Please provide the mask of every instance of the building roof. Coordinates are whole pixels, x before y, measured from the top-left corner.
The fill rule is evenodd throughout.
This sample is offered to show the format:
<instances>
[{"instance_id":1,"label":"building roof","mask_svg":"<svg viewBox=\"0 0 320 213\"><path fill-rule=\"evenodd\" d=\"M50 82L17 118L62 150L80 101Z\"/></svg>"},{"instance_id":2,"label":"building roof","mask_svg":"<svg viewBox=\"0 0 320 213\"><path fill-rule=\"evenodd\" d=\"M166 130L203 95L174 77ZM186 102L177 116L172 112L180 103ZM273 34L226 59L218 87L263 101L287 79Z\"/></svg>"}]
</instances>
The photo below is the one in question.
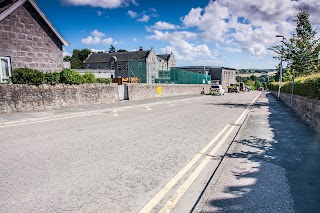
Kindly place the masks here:
<instances>
[{"instance_id":1,"label":"building roof","mask_svg":"<svg viewBox=\"0 0 320 213\"><path fill-rule=\"evenodd\" d=\"M217 66L182 66L180 67L176 67L174 68L183 69L192 69L197 70L202 69L200 70L207 69L224 69L233 70L237 70L237 69L225 67Z\"/></svg>"},{"instance_id":2,"label":"building roof","mask_svg":"<svg viewBox=\"0 0 320 213\"><path fill-rule=\"evenodd\" d=\"M59 39L63 45L68 46L68 43L57 30L49 20L44 14L35 2L34 0L0 0L0 21L2 21L4 19L18 8L24 4L24 3L29 2L32 6L38 13L43 19L49 27L55 34Z\"/></svg>"},{"instance_id":3,"label":"building roof","mask_svg":"<svg viewBox=\"0 0 320 213\"><path fill-rule=\"evenodd\" d=\"M105 53L93 53L90 55L88 57L84 62L85 63L98 63L109 62L112 57L118 62L121 61L145 61L149 54L151 50L147 50L149 51L139 51L125 52Z\"/></svg>"},{"instance_id":4,"label":"building roof","mask_svg":"<svg viewBox=\"0 0 320 213\"><path fill-rule=\"evenodd\" d=\"M171 54L162 54L160 55L156 55L159 57L167 61L169 59L170 55Z\"/></svg>"}]
</instances>

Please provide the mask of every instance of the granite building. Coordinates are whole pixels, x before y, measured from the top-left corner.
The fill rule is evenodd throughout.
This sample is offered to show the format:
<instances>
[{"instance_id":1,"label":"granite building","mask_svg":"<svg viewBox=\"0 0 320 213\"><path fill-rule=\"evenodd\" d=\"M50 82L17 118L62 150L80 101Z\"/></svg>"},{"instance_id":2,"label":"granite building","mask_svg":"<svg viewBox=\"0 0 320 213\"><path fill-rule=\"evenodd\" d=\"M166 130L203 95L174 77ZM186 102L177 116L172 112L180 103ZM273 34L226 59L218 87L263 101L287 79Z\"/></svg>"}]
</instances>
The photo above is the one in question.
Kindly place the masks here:
<instances>
[{"instance_id":1,"label":"granite building","mask_svg":"<svg viewBox=\"0 0 320 213\"><path fill-rule=\"evenodd\" d=\"M8 67L17 68L25 67L39 70L44 72L59 71L63 68L63 45L68 45L68 43L61 35L44 14L34 0L0 0L0 45L1 73L2 79L6 78L10 71L11 70L4 70Z\"/></svg>"}]
</instances>

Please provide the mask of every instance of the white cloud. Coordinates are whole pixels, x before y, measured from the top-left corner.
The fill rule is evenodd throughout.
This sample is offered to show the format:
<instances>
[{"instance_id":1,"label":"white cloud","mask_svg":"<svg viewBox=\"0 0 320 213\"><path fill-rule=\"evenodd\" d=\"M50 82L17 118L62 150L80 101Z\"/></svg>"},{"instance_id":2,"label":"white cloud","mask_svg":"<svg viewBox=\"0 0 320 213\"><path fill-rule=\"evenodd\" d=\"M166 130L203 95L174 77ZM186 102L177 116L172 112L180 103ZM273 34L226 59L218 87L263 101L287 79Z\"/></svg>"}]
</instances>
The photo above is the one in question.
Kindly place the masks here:
<instances>
[{"instance_id":1,"label":"white cloud","mask_svg":"<svg viewBox=\"0 0 320 213\"><path fill-rule=\"evenodd\" d=\"M135 12L131 10L129 10L128 13L131 18L133 18L137 17L138 14Z\"/></svg>"},{"instance_id":2,"label":"white cloud","mask_svg":"<svg viewBox=\"0 0 320 213\"><path fill-rule=\"evenodd\" d=\"M101 43L105 45L115 44L119 44L119 42L113 40L113 38L109 37L110 38L101 39L104 38L106 36L105 34L95 29L91 34L91 35L86 38L84 38L82 39L82 43L88 45L94 45L101 44Z\"/></svg>"},{"instance_id":3,"label":"white cloud","mask_svg":"<svg viewBox=\"0 0 320 213\"><path fill-rule=\"evenodd\" d=\"M226 47L225 49L224 47L224 50L231 53L236 53L241 52L243 51L239 48Z\"/></svg>"},{"instance_id":4,"label":"white cloud","mask_svg":"<svg viewBox=\"0 0 320 213\"><path fill-rule=\"evenodd\" d=\"M97 11L97 15L100 16L102 16L103 12L101 11Z\"/></svg>"},{"instance_id":5,"label":"white cloud","mask_svg":"<svg viewBox=\"0 0 320 213\"><path fill-rule=\"evenodd\" d=\"M308 5L311 16L310 18L313 23L320 24L320 20L317 15L320 11L320 2L317 0L275 0L263 1L241 0L237 1L231 0L218 0L214 1L210 1L206 7L202 8L192 8L187 15L181 19L185 28L197 28L200 32L197 37L205 41L220 41L227 44L239 46L241 50L244 49L254 56L262 56L266 54L268 47L280 42L274 35L281 34L289 38L295 27L293 20L299 11L298 8L302 5Z\"/></svg>"},{"instance_id":6,"label":"white cloud","mask_svg":"<svg viewBox=\"0 0 320 213\"><path fill-rule=\"evenodd\" d=\"M72 56L72 54L64 50L63 51L63 57L68 56Z\"/></svg>"},{"instance_id":7,"label":"white cloud","mask_svg":"<svg viewBox=\"0 0 320 213\"><path fill-rule=\"evenodd\" d=\"M148 22L150 20L150 16L146 15L143 15L142 17L137 20L137 21L142 22Z\"/></svg>"},{"instance_id":8,"label":"white cloud","mask_svg":"<svg viewBox=\"0 0 320 213\"><path fill-rule=\"evenodd\" d=\"M96 49L92 48L91 51L95 53L100 52L106 52L106 50L100 49Z\"/></svg>"},{"instance_id":9,"label":"white cloud","mask_svg":"<svg viewBox=\"0 0 320 213\"><path fill-rule=\"evenodd\" d=\"M132 38L133 43L134 42L137 42L139 40L136 38Z\"/></svg>"},{"instance_id":10,"label":"white cloud","mask_svg":"<svg viewBox=\"0 0 320 213\"><path fill-rule=\"evenodd\" d=\"M102 42L104 45L109 45L113 43L113 40L110 36L109 38L103 39Z\"/></svg>"},{"instance_id":11,"label":"white cloud","mask_svg":"<svg viewBox=\"0 0 320 213\"><path fill-rule=\"evenodd\" d=\"M197 38L197 34L192 32L184 31L164 32L157 30L155 30L153 35L145 37L148 39L158 40L165 41L171 42L169 41L188 40L192 40Z\"/></svg>"},{"instance_id":12,"label":"white cloud","mask_svg":"<svg viewBox=\"0 0 320 213\"><path fill-rule=\"evenodd\" d=\"M106 35L104 33L97 31L99 30L95 30L92 32L92 36L100 37L104 37Z\"/></svg>"},{"instance_id":13,"label":"white cloud","mask_svg":"<svg viewBox=\"0 0 320 213\"><path fill-rule=\"evenodd\" d=\"M151 28L157 29L160 30L172 30L177 29L180 27L175 25L174 25L170 23L161 21L159 21L155 23Z\"/></svg>"},{"instance_id":14,"label":"white cloud","mask_svg":"<svg viewBox=\"0 0 320 213\"><path fill-rule=\"evenodd\" d=\"M61 0L62 3L70 5L79 6L89 6L94 7L111 8L116 8L130 5L131 4L137 5L137 2L134 0Z\"/></svg>"},{"instance_id":15,"label":"white cloud","mask_svg":"<svg viewBox=\"0 0 320 213\"><path fill-rule=\"evenodd\" d=\"M82 43L88 45L95 45L101 43L101 39L100 37L96 37L88 36L89 37L85 38L82 39Z\"/></svg>"}]
</instances>

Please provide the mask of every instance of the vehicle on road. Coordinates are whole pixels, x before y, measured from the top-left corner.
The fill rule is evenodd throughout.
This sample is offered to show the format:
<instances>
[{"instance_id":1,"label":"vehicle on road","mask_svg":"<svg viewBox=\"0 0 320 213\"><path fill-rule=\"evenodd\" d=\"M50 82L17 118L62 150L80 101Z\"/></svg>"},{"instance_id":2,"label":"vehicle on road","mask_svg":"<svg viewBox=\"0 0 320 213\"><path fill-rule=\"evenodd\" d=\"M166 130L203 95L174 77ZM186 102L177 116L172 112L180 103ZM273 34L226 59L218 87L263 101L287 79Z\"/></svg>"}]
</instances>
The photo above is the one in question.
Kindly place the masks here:
<instances>
[{"instance_id":1,"label":"vehicle on road","mask_svg":"<svg viewBox=\"0 0 320 213\"><path fill-rule=\"evenodd\" d=\"M234 92L239 93L240 92L240 88L238 84L229 84L231 85L227 87L228 91L228 93L230 93Z\"/></svg>"},{"instance_id":2,"label":"vehicle on road","mask_svg":"<svg viewBox=\"0 0 320 213\"><path fill-rule=\"evenodd\" d=\"M210 95L224 95L224 88L223 90L222 85L212 85L210 89Z\"/></svg>"}]
</instances>

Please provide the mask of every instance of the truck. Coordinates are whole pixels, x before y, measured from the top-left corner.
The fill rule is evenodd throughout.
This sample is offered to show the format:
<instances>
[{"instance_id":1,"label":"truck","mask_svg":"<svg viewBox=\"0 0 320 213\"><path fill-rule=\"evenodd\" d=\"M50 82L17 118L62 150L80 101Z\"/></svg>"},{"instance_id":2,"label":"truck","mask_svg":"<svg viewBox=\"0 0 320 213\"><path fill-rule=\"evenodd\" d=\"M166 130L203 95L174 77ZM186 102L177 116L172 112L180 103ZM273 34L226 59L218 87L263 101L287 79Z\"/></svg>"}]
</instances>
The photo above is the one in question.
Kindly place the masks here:
<instances>
[{"instance_id":1,"label":"truck","mask_svg":"<svg viewBox=\"0 0 320 213\"><path fill-rule=\"evenodd\" d=\"M239 93L240 91L240 89L239 84L229 84L231 85L227 87L228 91L228 93L230 93L234 92Z\"/></svg>"}]
</instances>

